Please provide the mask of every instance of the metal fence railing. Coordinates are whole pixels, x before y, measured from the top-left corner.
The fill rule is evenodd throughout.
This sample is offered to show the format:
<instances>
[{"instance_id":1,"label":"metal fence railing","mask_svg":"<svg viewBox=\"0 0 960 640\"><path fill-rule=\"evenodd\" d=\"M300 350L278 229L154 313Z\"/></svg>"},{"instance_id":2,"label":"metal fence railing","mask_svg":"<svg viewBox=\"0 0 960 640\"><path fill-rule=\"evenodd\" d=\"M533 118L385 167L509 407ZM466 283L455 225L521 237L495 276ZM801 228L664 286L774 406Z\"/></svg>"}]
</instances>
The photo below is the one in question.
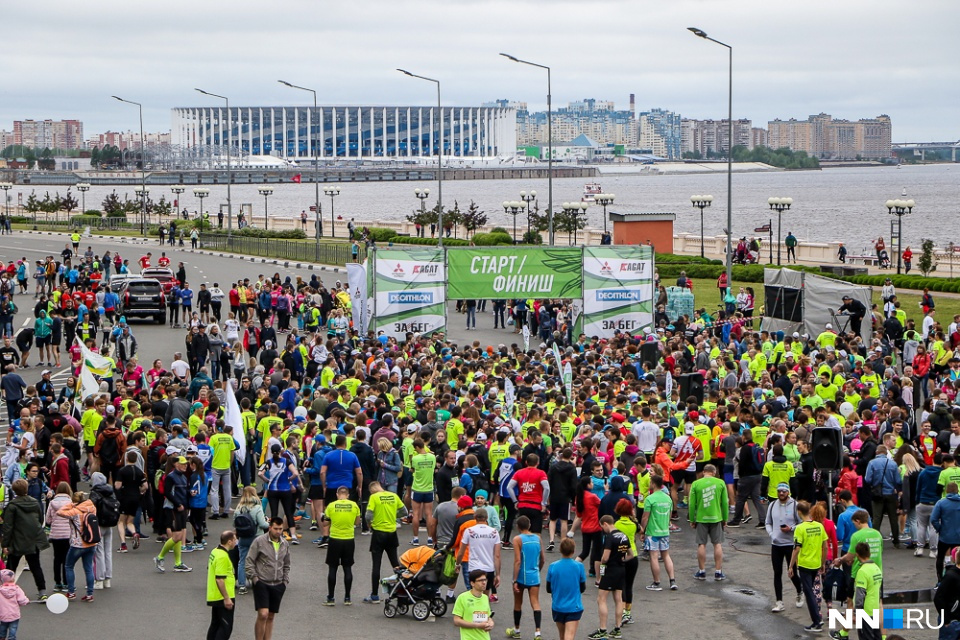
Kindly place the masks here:
<instances>
[{"instance_id":1,"label":"metal fence railing","mask_svg":"<svg viewBox=\"0 0 960 640\"><path fill-rule=\"evenodd\" d=\"M351 245L346 243L318 243L284 239L244 237L236 235L230 236L222 234L201 234L200 246L206 250L225 251L247 255L280 259L298 262L309 262L328 265L341 266L354 261ZM366 249L361 245L358 259L362 262L366 256Z\"/></svg>"}]
</instances>

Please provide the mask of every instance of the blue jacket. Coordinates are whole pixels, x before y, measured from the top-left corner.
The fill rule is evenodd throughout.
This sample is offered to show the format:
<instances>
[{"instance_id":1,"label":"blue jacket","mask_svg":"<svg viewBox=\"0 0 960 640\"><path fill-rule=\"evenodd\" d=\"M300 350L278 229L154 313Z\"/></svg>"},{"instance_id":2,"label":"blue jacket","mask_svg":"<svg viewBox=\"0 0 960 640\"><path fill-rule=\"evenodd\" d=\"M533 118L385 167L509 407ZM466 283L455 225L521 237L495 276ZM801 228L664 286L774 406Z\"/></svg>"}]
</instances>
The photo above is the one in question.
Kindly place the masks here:
<instances>
[{"instance_id":1,"label":"blue jacket","mask_svg":"<svg viewBox=\"0 0 960 640\"><path fill-rule=\"evenodd\" d=\"M931 515L931 523L940 536L940 542L949 545L960 545L960 494L949 494L936 504Z\"/></svg>"},{"instance_id":2,"label":"blue jacket","mask_svg":"<svg viewBox=\"0 0 960 640\"><path fill-rule=\"evenodd\" d=\"M200 474L194 473L190 479L191 481L189 505L192 508L206 508L208 500L208 484L206 474Z\"/></svg>"},{"instance_id":3,"label":"blue jacket","mask_svg":"<svg viewBox=\"0 0 960 640\"><path fill-rule=\"evenodd\" d=\"M319 484L321 475L320 472L324 459L328 452L332 451L334 449L328 444L325 443L321 446L317 446L312 454L310 464L305 471L308 476L313 481Z\"/></svg>"},{"instance_id":4,"label":"blue jacket","mask_svg":"<svg viewBox=\"0 0 960 640\"><path fill-rule=\"evenodd\" d=\"M882 491L883 495L894 495L900 490L901 484L901 476L897 465L895 462L884 455L873 459L869 462L864 479L865 483L871 486L882 484Z\"/></svg>"},{"instance_id":5,"label":"blue jacket","mask_svg":"<svg viewBox=\"0 0 960 640\"><path fill-rule=\"evenodd\" d=\"M918 503L935 504L941 498L941 491L938 485L939 476L942 470L941 467L931 465L924 468L920 473L917 479L916 490Z\"/></svg>"},{"instance_id":6,"label":"blue jacket","mask_svg":"<svg viewBox=\"0 0 960 640\"><path fill-rule=\"evenodd\" d=\"M841 551L845 552L849 550L850 540L852 536L857 530L852 521L852 515L862 508L852 503L844 512L839 515L836 526L836 532L838 540L840 544ZM872 520L868 519L869 526L872 526Z\"/></svg>"},{"instance_id":7,"label":"blue jacket","mask_svg":"<svg viewBox=\"0 0 960 640\"><path fill-rule=\"evenodd\" d=\"M472 468L465 468L463 474L460 479L459 484L460 487L464 488L468 495L473 494L474 477L481 475L481 469L477 466Z\"/></svg>"}]
</instances>

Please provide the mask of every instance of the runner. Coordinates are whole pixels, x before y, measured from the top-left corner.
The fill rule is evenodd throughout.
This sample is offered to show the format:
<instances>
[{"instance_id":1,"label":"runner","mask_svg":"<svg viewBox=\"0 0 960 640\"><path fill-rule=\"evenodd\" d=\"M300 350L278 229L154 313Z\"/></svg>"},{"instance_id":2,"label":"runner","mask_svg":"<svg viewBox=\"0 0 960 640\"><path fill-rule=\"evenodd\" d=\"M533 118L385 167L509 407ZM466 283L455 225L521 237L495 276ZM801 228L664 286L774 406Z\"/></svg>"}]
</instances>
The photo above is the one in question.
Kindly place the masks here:
<instances>
[{"instance_id":1,"label":"runner","mask_svg":"<svg viewBox=\"0 0 960 640\"><path fill-rule=\"evenodd\" d=\"M608 606L608 596L612 594L615 608L614 620L620 621L623 616L623 607L622 594L626 577L625 563L633 558L630 542L624 534L615 527L615 519L611 516L604 516L599 520L605 537L603 554L601 560L600 582L597 595L599 623L599 629L587 637L591 640L616 639L623 638L619 624L607 633Z\"/></svg>"},{"instance_id":2,"label":"runner","mask_svg":"<svg viewBox=\"0 0 960 640\"><path fill-rule=\"evenodd\" d=\"M797 513L803 521L794 529L794 540L795 544L787 575L792 579L795 574L799 577L811 620L811 624L803 628L806 632L820 633L823 629L822 618L816 593L819 589L820 575L827 561L827 536L823 525L812 520L810 504L803 501L797 503Z\"/></svg>"},{"instance_id":3,"label":"runner","mask_svg":"<svg viewBox=\"0 0 960 640\"><path fill-rule=\"evenodd\" d=\"M379 482L371 482L370 487L371 498L367 504L364 516L372 532L369 549L372 561L370 595L364 598L364 603L378 603L380 599L378 593L380 582L380 573L383 554L386 553L391 567L399 567L400 563L397 553L399 542L397 531L397 521L406 515L407 511L398 495L382 488Z\"/></svg>"},{"instance_id":4,"label":"runner","mask_svg":"<svg viewBox=\"0 0 960 640\"><path fill-rule=\"evenodd\" d=\"M565 537L560 543L561 560L555 561L549 566L546 578L546 590L552 597L552 617L557 626L560 640L574 640L583 612L582 595L586 588L586 577L582 563L574 560L576 548L574 541Z\"/></svg>"},{"instance_id":5,"label":"runner","mask_svg":"<svg viewBox=\"0 0 960 640\"><path fill-rule=\"evenodd\" d=\"M494 627L494 621L487 592L488 573L478 569L469 573L467 579L471 588L461 594L457 599L453 609L453 622L460 630L460 640L490 640L490 632Z\"/></svg>"},{"instance_id":6,"label":"runner","mask_svg":"<svg viewBox=\"0 0 960 640\"><path fill-rule=\"evenodd\" d=\"M522 637L520 626L522 614L523 592L527 591L534 618L535 638L541 638L541 625L542 615L539 598L540 582L540 573L545 563L545 557L539 536L531 533L529 517L521 516L516 521L519 532L513 539L512 544L514 551L513 576L513 591L514 595L513 610L514 627L506 629L506 637L518 639Z\"/></svg>"},{"instance_id":7,"label":"runner","mask_svg":"<svg viewBox=\"0 0 960 640\"><path fill-rule=\"evenodd\" d=\"M207 637L217 640L229 640L233 630L235 606L234 597L236 596L234 570L230 557L230 553L237 545L237 538L235 532L228 530L220 534L220 545L211 552L208 562L207 591L206 600L211 609L211 620L207 633Z\"/></svg>"},{"instance_id":8,"label":"runner","mask_svg":"<svg viewBox=\"0 0 960 640\"><path fill-rule=\"evenodd\" d=\"M659 562L661 557L669 580L669 588L674 591L678 589L675 578L673 562L669 552L670 540L670 515L673 509L673 504L668 492L664 487L663 477L653 475L650 480L650 495L646 496L643 518L640 526L644 536L644 550L648 552L653 581L646 589L652 591L661 591L660 572Z\"/></svg>"},{"instance_id":9,"label":"runner","mask_svg":"<svg viewBox=\"0 0 960 640\"><path fill-rule=\"evenodd\" d=\"M723 569L723 545L728 509L727 492L724 482L716 476L716 468L711 464L704 466L704 477L694 482L690 489L690 501L688 515L691 526L696 532L698 570L694 577L699 580L706 580L706 544L712 543L715 569L714 581L722 581L726 579Z\"/></svg>"},{"instance_id":10,"label":"runner","mask_svg":"<svg viewBox=\"0 0 960 640\"><path fill-rule=\"evenodd\" d=\"M329 537L326 558L328 569L327 585L328 591L324 606L335 606L334 592L336 587L338 566L343 568L345 593L343 603L348 606L352 605L351 594L353 578L352 568L355 554L355 527L359 524L361 513L358 504L350 499L350 490L346 487L338 487L337 492L337 499L328 504L324 512L324 521L328 523Z\"/></svg>"}]
</instances>

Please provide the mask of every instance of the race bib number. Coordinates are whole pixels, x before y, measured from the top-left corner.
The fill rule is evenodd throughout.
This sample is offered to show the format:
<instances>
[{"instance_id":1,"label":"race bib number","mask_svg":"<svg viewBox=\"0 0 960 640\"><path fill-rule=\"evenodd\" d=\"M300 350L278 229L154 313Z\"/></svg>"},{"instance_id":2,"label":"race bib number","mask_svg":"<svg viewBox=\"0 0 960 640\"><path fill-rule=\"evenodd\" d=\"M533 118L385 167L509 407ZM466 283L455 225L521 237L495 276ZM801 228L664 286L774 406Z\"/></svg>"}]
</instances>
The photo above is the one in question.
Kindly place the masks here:
<instances>
[{"instance_id":1,"label":"race bib number","mask_svg":"<svg viewBox=\"0 0 960 640\"><path fill-rule=\"evenodd\" d=\"M487 623L489 614L486 612L474 612L473 617L473 622L478 624Z\"/></svg>"},{"instance_id":2,"label":"race bib number","mask_svg":"<svg viewBox=\"0 0 960 640\"><path fill-rule=\"evenodd\" d=\"M600 565L600 575L602 578L605 574L606 569L606 565Z\"/></svg>"}]
</instances>

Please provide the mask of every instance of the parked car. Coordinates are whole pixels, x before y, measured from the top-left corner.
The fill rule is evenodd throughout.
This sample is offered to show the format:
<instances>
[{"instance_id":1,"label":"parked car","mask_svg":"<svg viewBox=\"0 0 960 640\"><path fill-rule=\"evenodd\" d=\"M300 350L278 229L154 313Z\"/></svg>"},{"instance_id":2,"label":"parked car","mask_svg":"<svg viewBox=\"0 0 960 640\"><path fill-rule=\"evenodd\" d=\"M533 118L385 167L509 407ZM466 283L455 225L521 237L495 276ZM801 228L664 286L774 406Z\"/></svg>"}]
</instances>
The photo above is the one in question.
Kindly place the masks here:
<instances>
[{"instance_id":1,"label":"parked car","mask_svg":"<svg viewBox=\"0 0 960 640\"><path fill-rule=\"evenodd\" d=\"M119 307L120 313L128 319L135 317L151 317L157 322L163 324L166 319L166 298L161 281L151 278L138 277L124 281L119 293L120 303Z\"/></svg>"},{"instance_id":2,"label":"parked car","mask_svg":"<svg viewBox=\"0 0 960 640\"><path fill-rule=\"evenodd\" d=\"M120 274L112 275L109 282L110 290L118 294L126 282L130 280L140 278L137 274Z\"/></svg>"},{"instance_id":3,"label":"parked car","mask_svg":"<svg viewBox=\"0 0 960 640\"><path fill-rule=\"evenodd\" d=\"M140 277L155 279L159 281L163 287L164 293L168 294L171 289L176 282L176 278L174 273L171 269L163 267L151 267L142 270Z\"/></svg>"}]
</instances>

